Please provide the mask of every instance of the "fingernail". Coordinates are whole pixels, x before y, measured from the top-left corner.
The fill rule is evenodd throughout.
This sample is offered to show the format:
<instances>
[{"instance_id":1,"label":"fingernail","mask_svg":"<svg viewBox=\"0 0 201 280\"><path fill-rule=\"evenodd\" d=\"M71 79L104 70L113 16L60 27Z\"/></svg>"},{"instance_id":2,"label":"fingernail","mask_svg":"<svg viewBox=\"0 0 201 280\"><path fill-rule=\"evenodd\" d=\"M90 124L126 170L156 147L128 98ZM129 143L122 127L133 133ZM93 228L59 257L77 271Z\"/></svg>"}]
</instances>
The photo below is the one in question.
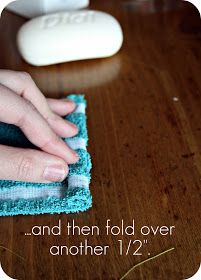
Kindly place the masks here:
<instances>
[{"instance_id":1,"label":"fingernail","mask_svg":"<svg viewBox=\"0 0 201 280\"><path fill-rule=\"evenodd\" d=\"M69 103L74 104L76 103L70 99L64 98L63 100Z\"/></svg>"},{"instance_id":2,"label":"fingernail","mask_svg":"<svg viewBox=\"0 0 201 280\"><path fill-rule=\"evenodd\" d=\"M55 182L63 181L67 175L67 167L65 170L64 166L60 165L51 165L53 166L49 166L45 168L43 175L44 179L48 181Z\"/></svg>"},{"instance_id":3,"label":"fingernail","mask_svg":"<svg viewBox=\"0 0 201 280\"><path fill-rule=\"evenodd\" d=\"M67 102L71 104L75 105L75 102L71 100L67 99L66 100Z\"/></svg>"},{"instance_id":4,"label":"fingernail","mask_svg":"<svg viewBox=\"0 0 201 280\"><path fill-rule=\"evenodd\" d=\"M73 123L68 121L68 124L74 129L78 130L78 127Z\"/></svg>"},{"instance_id":5,"label":"fingernail","mask_svg":"<svg viewBox=\"0 0 201 280\"><path fill-rule=\"evenodd\" d=\"M64 99L65 102L72 105L72 106L76 107L76 103L73 101L68 99Z\"/></svg>"},{"instance_id":6,"label":"fingernail","mask_svg":"<svg viewBox=\"0 0 201 280\"><path fill-rule=\"evenodd\" d=\"M79 156L73 149L72 152L73 154L76 158L76 163L79 159Z\"/></svg>"}]
</instances>

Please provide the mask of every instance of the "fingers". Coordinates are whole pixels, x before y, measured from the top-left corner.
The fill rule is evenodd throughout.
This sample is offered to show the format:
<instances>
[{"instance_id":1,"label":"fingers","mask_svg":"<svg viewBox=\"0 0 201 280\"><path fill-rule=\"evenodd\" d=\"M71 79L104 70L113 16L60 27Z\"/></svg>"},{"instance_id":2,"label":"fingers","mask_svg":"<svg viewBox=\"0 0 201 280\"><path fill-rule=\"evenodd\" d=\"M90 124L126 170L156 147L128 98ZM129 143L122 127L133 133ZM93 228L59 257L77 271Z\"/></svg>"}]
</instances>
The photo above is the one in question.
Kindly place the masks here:
<instances>
[{"instance_id":1,"label":"fingers","mask_svg":"<svg viewBox=\"0 0 201 280\"><path fill-rule=\"evenodd\" d=\"M0 105L0 121L16 125L21 129L29 140L35 145L40 148L44 151L51 154L62 158L68 163L75 163L78 159L78 155L66 145L62 139L58 137L48 124L47 122L36 109L32 104L16 94L4 86L0 85L0 96L1 100Z\"/></svg>"},{"instance_id":2,"label":"fingers","mask_svg":"<svg viewBox=\"0 0 201 280\"><path fill-rule=\"evenodd\" d=\"M64 120L59 117L55 115L54 119L49 119L49 123L55 132L62 137L67 137L71 137L77 134L78 132L78 128L72 123L66 120ZM61 100L56 99L52 99L48 98L47 101L50 108L55 114L62 116L64 116L74 111L76 106L75 103L67 99L59 99ZM66 136L65 131L65 129L67 122L69 127L72 127L71 132L68 133L68 136Z\"/></svg>"},{"instance_id":3,"label":"fingers","mask_svg":"<svg viewBox=\"0 0 201 280\"><path fill-rule=\"evenodd\" d=\"M53 112L61 116L64 116L74 111L76 106L74 102L70 100L66 99L55 99L47 98L47 101L50 108Z\"/></svg>"},{"instance_id":4,"label":"fingers","mask_svg":"<svg viewBox=\"0 0 201 280\"><path fill-rule=\"evenodd\" d=\"M56 116L51 110L48 104L46 99L34 82L29 74L24 72L19 72L7 70L0 70L0 83L15 92L22 97L31 102L34 106L46 120L51 127L53 123L53 129L57 128L55 132L62 137L71 137L77 134L77 127L69 125L69 123L61 118L56 118ZM57 107L56 111L60 110L57 103ZM56 127L55 124L55 117L56 119ZM69 104L66 105L69 107Z\"/></svg>"},{"instance_id":5,"label":"fingers","mask_svg":"<svg viewBox=\"0 0 201 280\"><path fill-rule=\"evenodd\" d=\"M61 136L62 137L71 137L78 133L78 129L77 126L70 122L66 120L62 119L58 116L55 115L54 119L49 119L48 122L49 124L55 132L56 134ZM66 124L68 124L68 126L72 128L71 131L68 132L68 134L66 134Z\"/></svg>"},{"instance_id":6,"label":"fingers","mask_svg":"<svg viewBox=\"0 0 201 280\"><path fill-rule=\"evenodd\" d=\"M9 88L14 92L15 92L19 95L28 100L32 103L43 116L45 118L49 117L52 113L50 109L47 104L46 100L44 96L40 91L34 82L29 74L25 72L20 72L8 70L1 70L0 73L0 83L5 86Z\"/></svg>"},{"instance_id":7,"label":"fingers","mask_svg":"<svg viewBox=\"0 0 201 280\"><path fill-rule=\"evenodd\" d=\"M9 180L23 181L28 182L42 182L46 183L51 182L58 182L64 180L68 173L68 167L64 160L52 155L50 155L44 152L28 149L24 149L16 148L0 145L0 179Z\"/></svg>"}]
</instances>

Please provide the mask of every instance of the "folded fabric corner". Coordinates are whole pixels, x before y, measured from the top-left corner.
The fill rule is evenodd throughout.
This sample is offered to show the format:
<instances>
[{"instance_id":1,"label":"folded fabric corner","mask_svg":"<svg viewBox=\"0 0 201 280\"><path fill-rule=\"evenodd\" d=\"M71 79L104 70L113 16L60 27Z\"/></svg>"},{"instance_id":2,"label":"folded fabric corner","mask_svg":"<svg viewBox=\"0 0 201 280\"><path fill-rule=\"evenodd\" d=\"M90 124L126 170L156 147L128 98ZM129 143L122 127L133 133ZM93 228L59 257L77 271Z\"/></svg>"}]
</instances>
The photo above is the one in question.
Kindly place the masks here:
<instances>
[{"instance_id":1,"label":"folded fabric corner","mask_svg":"<svg viewBox=\"0 0 201 280\"><path fill-rule=\"evenodd\" d=\"M79 154L79 161L75 164L70 165L68 177L62 183L34 183L6 180L0 180L0 216L10 216L22 214L25 215L32 214L30 215L49 213L73 213L88 210L92 204L92 199L89 187L91 178L90 174L91 166L91 159L89 154L87 151L88 138L86 122L86 101L83 95L70 95L66 98L73 100L77 104L75 111L64 118L76 124L79 130L78 134L74 137L63 139L67 144ZM33 145L29 142L20 129L13 125L2 123L0 123L0 144L22 147L33 147Z\"/></svg>"}]
</instances>

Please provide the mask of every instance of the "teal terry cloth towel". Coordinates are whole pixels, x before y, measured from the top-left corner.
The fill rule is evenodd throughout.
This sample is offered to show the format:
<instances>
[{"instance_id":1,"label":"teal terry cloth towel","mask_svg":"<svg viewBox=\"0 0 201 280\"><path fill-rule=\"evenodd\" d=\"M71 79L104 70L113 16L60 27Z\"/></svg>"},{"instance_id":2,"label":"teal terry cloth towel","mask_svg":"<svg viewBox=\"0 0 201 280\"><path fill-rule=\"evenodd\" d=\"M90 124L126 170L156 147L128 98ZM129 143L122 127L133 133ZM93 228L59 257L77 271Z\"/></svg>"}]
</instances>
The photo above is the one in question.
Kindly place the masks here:
<instances>
[{"instance_id":1,"label":"teal terry cloth towel","mask_svg":"<svg viewBox=\"0 0 201 280\"><path fill-rule=\"evenodd\" d=\"M75 164L69 165L69 173L67 179L60 183L31 183L7 180L0 180L0 216L7 216L23 214L24 215L30 214L57 213L70 213L84 211L91 207L92 200L89 188L90 179L91 161L90 156L86 149L88 140L85 111L86 107L86 101L82 95L71 95L67 98L75 101L77 106L75 111L67 116L65 118L78 126L79 130L78 134L74 137L64 139L67 144L79 154L79 161ZM33 147L21 131L16 126L3 123L0 123L0 144L9 145L19 147Z\"/></svg>"}]
</instances>

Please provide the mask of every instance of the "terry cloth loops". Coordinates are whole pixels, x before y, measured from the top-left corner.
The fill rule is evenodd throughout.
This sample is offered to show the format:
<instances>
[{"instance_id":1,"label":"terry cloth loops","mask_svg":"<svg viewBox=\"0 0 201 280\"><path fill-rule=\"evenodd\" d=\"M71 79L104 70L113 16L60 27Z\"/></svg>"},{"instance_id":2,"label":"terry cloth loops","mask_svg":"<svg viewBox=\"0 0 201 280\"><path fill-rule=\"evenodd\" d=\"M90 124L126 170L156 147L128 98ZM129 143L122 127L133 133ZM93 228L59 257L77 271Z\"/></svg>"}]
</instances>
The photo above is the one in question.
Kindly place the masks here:
<instances>
[{"instance_id":1,"label":"terry cloth loops","mask_svg":"<svg viewBox=\"0 0 201 280\"><path fill-rule=\"evenodd\" d=\"M76 124L80 132L75 137L65 138L64 141L79 154L79 161L75 164L70 165L68 177L62 182L54 183L32 183L7 180L0 180L0 216L6 216L23 214L62 213L60 212L69 213L84 211L91 207L92 200L89 188L90 180L91 161L90 156L86 149L88 141L88 137L86 123L86 114L85 116L86 102L83 95L71 95L67 98L74 101L77 106L75 111L64 118ZM33 147L33 146L16 126L3 123L0 123L0 144L10 145L20 147Z\"/></svg>"}]
</instances>

